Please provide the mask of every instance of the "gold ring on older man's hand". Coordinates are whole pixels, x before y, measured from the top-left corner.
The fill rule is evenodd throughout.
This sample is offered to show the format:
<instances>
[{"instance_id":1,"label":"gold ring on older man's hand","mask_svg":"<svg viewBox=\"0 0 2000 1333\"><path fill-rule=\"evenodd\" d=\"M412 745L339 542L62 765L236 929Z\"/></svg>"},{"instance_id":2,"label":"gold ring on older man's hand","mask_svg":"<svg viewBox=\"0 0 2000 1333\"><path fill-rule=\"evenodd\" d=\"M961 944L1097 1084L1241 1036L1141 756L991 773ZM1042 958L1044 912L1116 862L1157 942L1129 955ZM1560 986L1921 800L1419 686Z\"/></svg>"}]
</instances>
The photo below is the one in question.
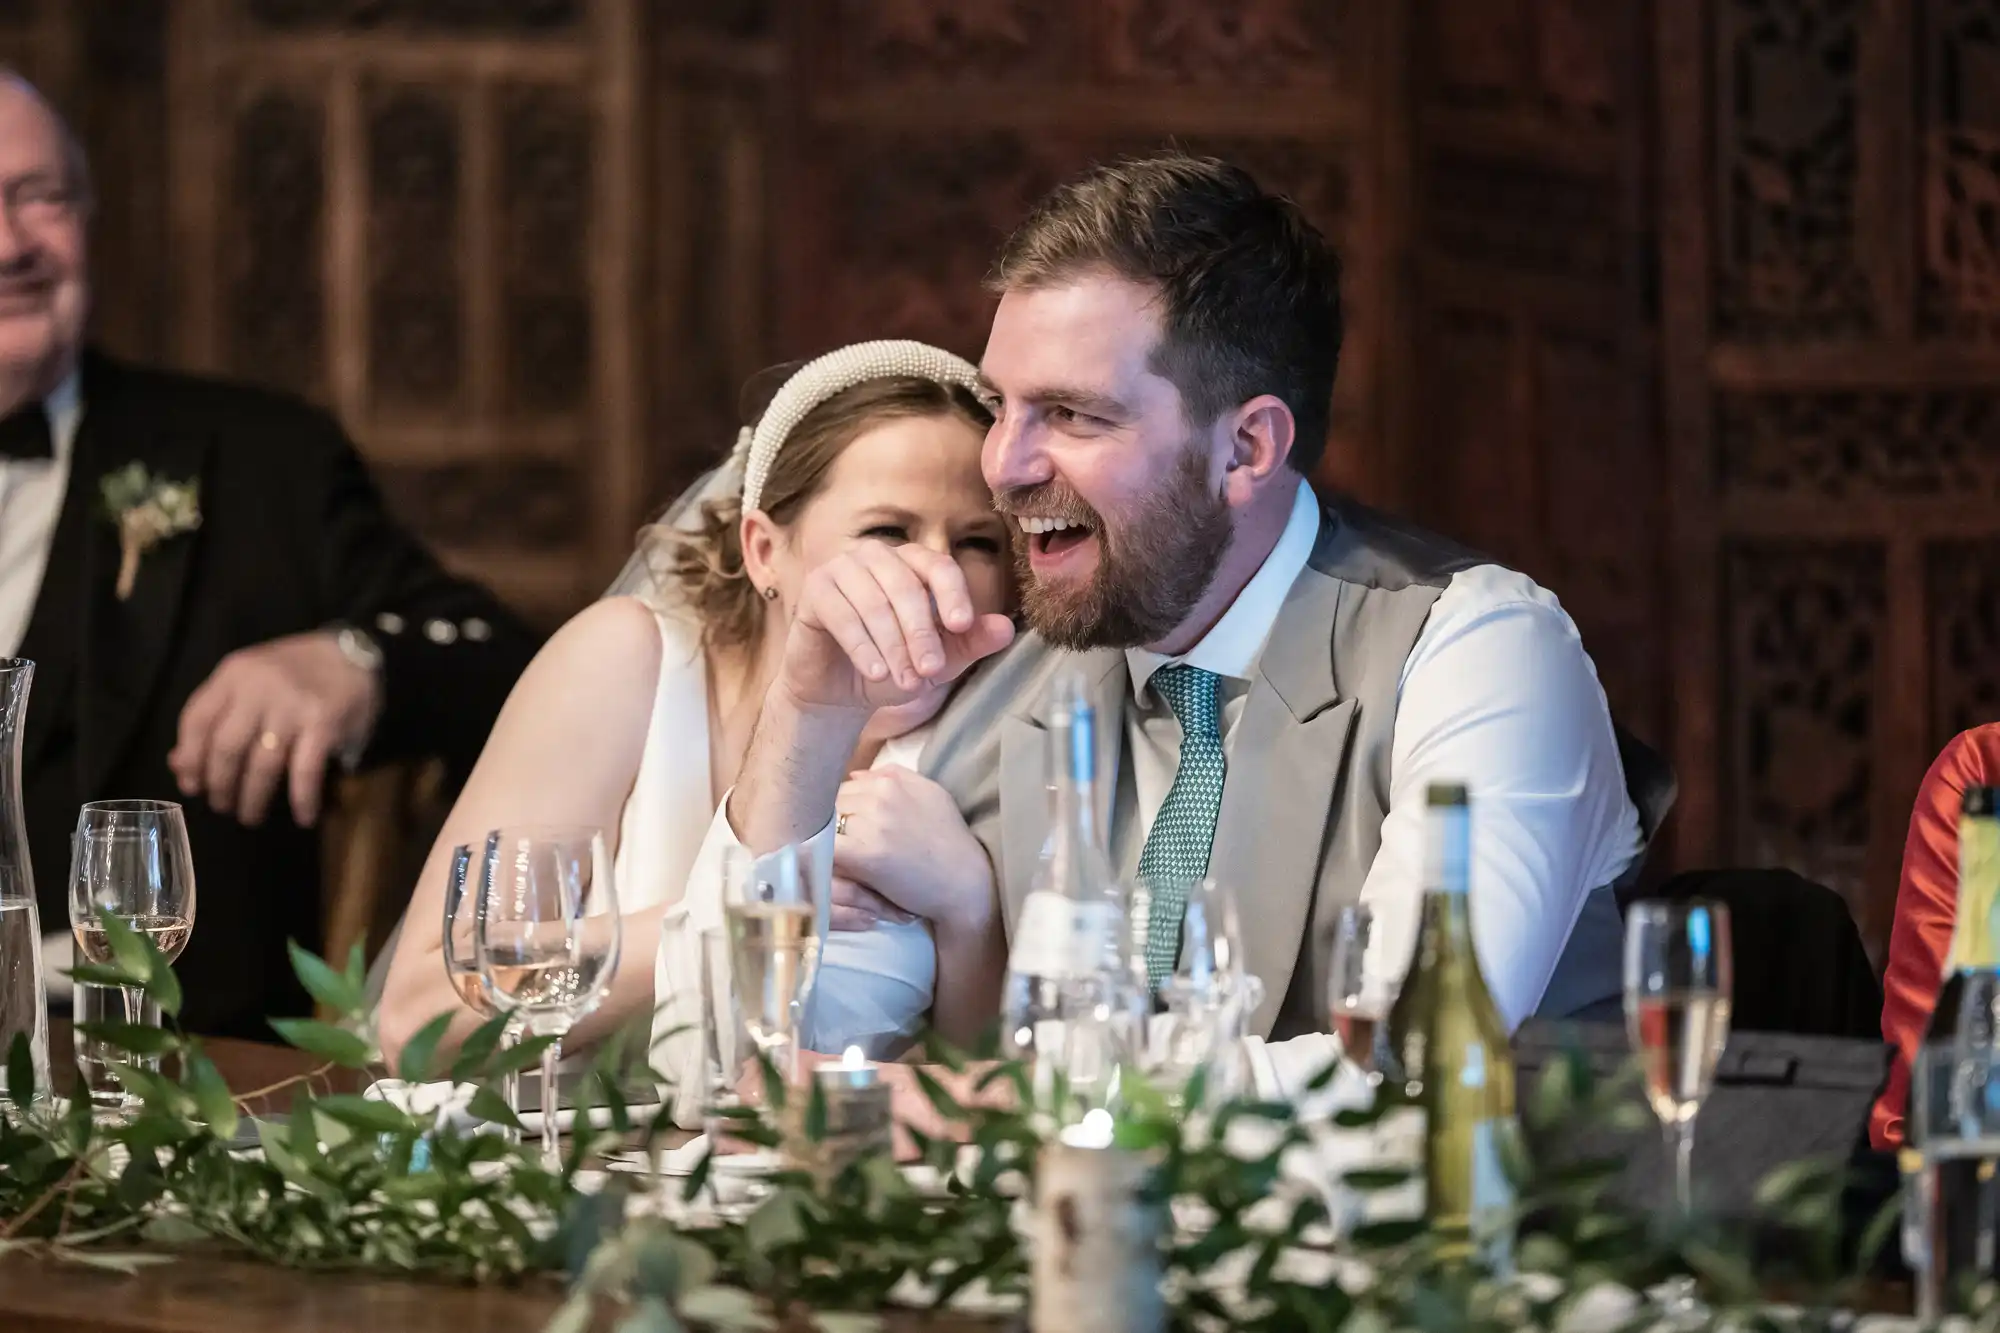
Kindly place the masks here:
<instances>
[{"instance_id":1,"label":"gold ring on older man's hand","mask_svg":"<svg viewBox=\"0 0 2000 1333\"><path fill-rule=\"evenodd\" d=\"M272 730L264 730L259 738L259 744L265 751L276 752L282 748L283 742L279 734Z\"/></svg>"},{"instance_id":2,"label":"gold ring on older man's hand","mask_svg":"<svg viewBox=\"0 0 2000 1333\"><path fill-rule=\"evenodd\" d=\"M849 817L848 813L841 813L837 815L834 829L836 836L845 836L847 832L847 825Z\"/></svg>"}]
</instances>

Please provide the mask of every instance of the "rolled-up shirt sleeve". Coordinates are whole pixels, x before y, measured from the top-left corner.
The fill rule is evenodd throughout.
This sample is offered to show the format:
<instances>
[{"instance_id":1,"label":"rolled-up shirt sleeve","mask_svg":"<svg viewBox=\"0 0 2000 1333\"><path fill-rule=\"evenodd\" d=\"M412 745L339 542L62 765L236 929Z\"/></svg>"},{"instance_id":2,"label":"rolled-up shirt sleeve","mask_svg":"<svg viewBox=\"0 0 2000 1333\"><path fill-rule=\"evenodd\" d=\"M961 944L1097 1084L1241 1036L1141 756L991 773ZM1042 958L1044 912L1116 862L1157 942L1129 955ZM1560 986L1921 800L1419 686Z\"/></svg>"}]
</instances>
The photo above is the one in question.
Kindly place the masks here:
<instances>
[{"instance_id":1,"label":"rolled-up shirt sleeve","mask_svg":"<svg viewBox=\"0 0 2000 1333\"><path fill-rule=\"evenodd\" d=\"M1366 964L1371 980L1394 992L1414 951L1423 887L1426 788L1433 783L1463 783L1472 800L1470 903L1475 947L1490 993L1510 1030L1536 1010L1589 894L1615 880L1644 846L1637 812L1628 795L1606 698L1576 629L1553 595L1514 571L1483 565L1461 573L1443 593L1404 668L1392 744L1390 803L1378 852L1361 891L1376 920Z\"/></svg>"}]
</instances>

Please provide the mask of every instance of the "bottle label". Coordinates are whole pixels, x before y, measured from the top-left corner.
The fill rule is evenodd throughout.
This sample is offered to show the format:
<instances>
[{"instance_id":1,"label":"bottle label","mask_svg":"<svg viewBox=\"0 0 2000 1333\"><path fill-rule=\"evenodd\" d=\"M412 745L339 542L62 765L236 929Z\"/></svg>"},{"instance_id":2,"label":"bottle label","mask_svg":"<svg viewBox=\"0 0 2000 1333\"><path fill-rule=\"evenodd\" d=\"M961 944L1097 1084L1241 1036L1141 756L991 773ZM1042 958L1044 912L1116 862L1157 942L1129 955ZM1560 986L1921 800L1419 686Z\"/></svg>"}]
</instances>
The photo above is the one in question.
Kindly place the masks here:
<instances>
[{"instance_id":1,"label":"bottle label","mask_svg":"<svg viewBox=\"0 0 2000 1333\"><path fill-rule=\"evenodd\" d=\"M1984 816L1962 817L1959 826L1959 876L1957 917L1947 969L1952 970L2000 966L2000 819Z\"/></svg>"},{"instance_id":2,"label":"bottle label","mask_svg":"<svg viewBox=\"0 0 2000 1333\"><path fill-rule=\"evenodd\" d=\"M1028 894L1016 923L1008 970L1017 975L1080 980L1101 973L1116 939L1118 913L1111 902L1082 902L1045 889Z\"/></svg>"}]
</instances>

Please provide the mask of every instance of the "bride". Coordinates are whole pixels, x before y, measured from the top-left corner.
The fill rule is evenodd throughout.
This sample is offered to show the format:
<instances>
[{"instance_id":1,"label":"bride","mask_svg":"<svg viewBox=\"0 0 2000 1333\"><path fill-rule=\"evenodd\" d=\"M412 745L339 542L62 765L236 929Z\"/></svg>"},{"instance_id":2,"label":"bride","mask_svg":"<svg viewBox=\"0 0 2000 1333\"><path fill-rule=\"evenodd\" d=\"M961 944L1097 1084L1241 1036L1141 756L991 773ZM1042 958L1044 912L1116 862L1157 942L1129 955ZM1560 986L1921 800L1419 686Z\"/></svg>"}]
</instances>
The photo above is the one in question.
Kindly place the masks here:
<instances>
[{"instance_id":1,"label":"bride","mask_svg":"<svg viewBox=\"0 0 2000 1333\"><path fill-rule=\"evenodd\" d=\"M626 940L605 1000L574 1034L582 1045L698 986L698 931L721 923L721 850L731 840L721 815L778 660L799 591L813 568L860 542L924 543L960 564L979 612L1003 611L1008 593L1007 535L980 472L979 453L990 418L974 396L975 367L932 346L900 341L856 344L814 360L787 379L726 463L641 537L641 592L598 601L560 628L519 681L429 855L389 967L379 1014L379 1038L388 1060L435 1014L457 1009L445 1045L460 1041L480 1020L455 994L442 963L441 914L450 849L510 824L600 826L615 843L615 871ZM824 942L806 1044L827 1051L856 1041L880 1055L929 1021L948 1040L971 1042L995 1015L1006 959L990 863L944 791L915 771L925 738L951 687L941 685L906 705L876 713L853 757L831 864L808 853L801 870L831 879L833 931ZM695 1042L668 1040L655 1063L691 1091Z\"/></svg>"}]
</instances>

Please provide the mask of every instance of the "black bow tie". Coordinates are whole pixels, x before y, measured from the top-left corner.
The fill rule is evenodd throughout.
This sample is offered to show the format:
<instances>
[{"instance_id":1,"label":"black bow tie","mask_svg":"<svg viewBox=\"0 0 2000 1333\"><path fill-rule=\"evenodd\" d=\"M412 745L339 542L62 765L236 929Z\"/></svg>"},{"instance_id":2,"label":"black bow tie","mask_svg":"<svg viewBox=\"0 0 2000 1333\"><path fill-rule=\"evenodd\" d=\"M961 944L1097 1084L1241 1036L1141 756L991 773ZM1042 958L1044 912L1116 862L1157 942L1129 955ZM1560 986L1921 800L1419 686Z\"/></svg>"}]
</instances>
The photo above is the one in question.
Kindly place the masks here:
<instances>
[{"instance_id":1,"label":"black bow tie","mask_svg":"<svg viewBox=\"0 0 2000 1333\"><path fill-rule=\"evenodd\" d=\"M16 460L27 461L52 459L54 455L48 416L42 404L37 402L0 419L0 460Z\"/></svg>"}]
</instances>

